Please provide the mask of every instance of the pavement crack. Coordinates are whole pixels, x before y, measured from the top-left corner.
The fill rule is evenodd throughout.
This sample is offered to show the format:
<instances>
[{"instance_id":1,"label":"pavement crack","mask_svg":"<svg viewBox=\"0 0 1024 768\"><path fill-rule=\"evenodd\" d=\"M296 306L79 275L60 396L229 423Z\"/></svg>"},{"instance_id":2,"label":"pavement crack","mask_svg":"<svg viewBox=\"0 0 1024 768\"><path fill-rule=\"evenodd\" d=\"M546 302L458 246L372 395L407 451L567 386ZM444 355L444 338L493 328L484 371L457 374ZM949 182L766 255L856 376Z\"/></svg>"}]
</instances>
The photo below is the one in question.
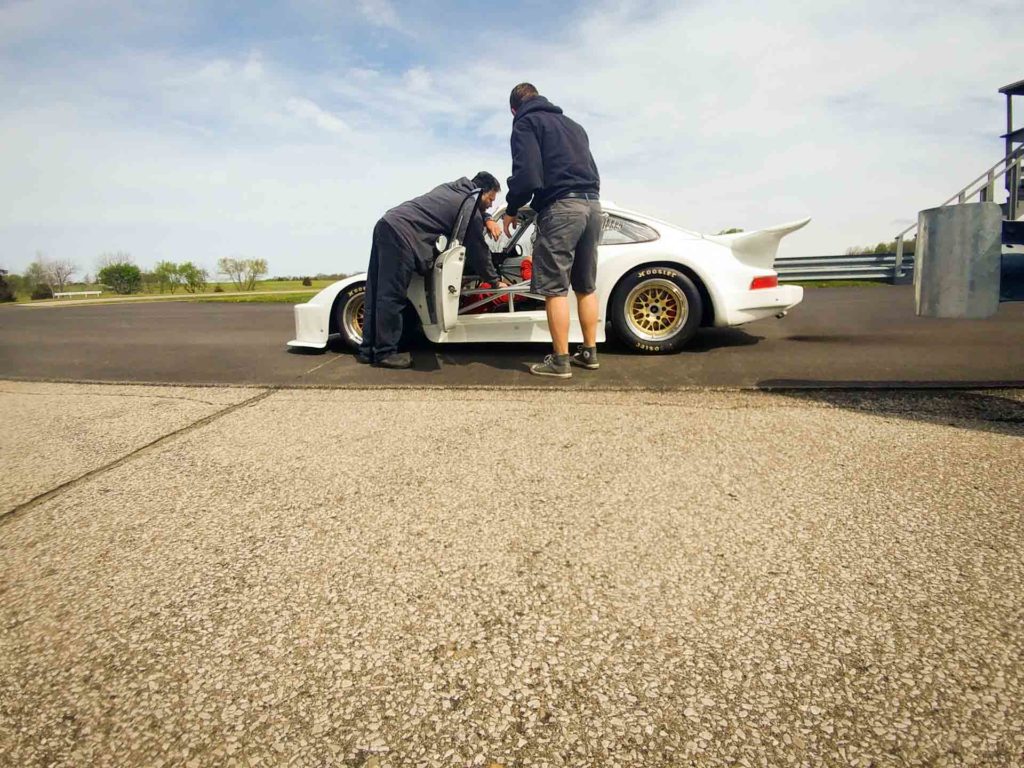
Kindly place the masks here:
<instances>
[{"instance_id":1,"label":"pavement crack","mask_svg":"<svg viewBox=\"0 0 1024 768\"><path fill-rule=\"evenodd\" d=\"M341 359L340 354L327 360L302 373L298 374L295 378L300 379L328 365Z\"/></svg>"},{"instance_id":2,"label":"pavement crack","mask_svg":"<svg viewBox=\"0 0 1024 768\"><path fill-rule=\"evenodd\" d=\"M201 428L240 409L256 404L278 391L277 387L272 387L244 400L221 409L198 420L166 434L112 461L65 482L14 507L6 512L0 514L0 526L6 525L14 519L58 495L105 473L120 467L135 458L149 453L178 437Z\"/></svg>"}]
</instances>

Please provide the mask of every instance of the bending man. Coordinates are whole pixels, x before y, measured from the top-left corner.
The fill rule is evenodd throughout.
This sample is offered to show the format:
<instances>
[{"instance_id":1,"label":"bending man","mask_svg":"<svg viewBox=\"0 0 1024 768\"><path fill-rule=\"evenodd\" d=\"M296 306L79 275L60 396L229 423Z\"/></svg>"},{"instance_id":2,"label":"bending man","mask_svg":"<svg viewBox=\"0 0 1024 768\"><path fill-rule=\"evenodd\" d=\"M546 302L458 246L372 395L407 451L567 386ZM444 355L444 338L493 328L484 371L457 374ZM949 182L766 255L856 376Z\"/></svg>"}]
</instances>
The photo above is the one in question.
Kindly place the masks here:
<instances>
[{"instance_id":1,"label":"bending man","mask_svg":"<svg viewBox=\"0 0 1024 768\"><path fill-rule=\"evenodd\" d=\"M537 239L534 247L531 292L544 296L548 323L553 343L553 354L529 368L534 375L568 378L572 376L570 363L592 370L599 368L596 349L598 306L596 294L597 246L601 230L600 179L585 130L547 100L530 83L521 83L513 89L510 96L513 125L511 138L512 176L508 179L507 208L503 221L506 234L517 224L518 209L530 202L537 213ZM569 319L568 291L571 286L576 296L584 343L571 358L568 351Z\"/></svg>"},{"instance_id":2,"label":"bending man","mask_svg":"<svg viewBox=\"0 0 1024 768\"><path fill-rule=\"evenodd\" d=\"M427 193L387 211L374 228L369 267L367 273L363 335L357 358L359 362L387 368L411 368L411 355L397 351L402 332L402 312L406 304L408 290L413 274L428 275L437 255L436 244L440 235L449 236L463 201L473 189L482 189L479 204L470 221L464 238L467 258L478 275L497 287L506 287L496 270L484 239L485 228L495 240L501 231L497 223L482 218L500 190L500 184L493 175L481 171L471 180L465 177L439 186Z\"/></svg>"}]
</instances>

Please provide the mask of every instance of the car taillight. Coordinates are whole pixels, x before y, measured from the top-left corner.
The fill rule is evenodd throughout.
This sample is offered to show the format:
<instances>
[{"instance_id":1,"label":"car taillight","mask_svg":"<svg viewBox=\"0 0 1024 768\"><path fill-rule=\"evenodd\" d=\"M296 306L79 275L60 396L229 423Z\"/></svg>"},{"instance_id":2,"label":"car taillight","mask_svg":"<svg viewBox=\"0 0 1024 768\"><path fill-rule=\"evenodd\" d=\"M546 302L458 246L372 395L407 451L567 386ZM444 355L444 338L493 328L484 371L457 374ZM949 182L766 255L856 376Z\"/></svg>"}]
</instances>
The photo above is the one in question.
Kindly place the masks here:
<instances>
[{"instance_id":1,"label":"car taillight","mask_svg":"<svg viewBox=\"0 0 1024 768\"><path fill-rule=\"evenodd\" d=\"M777 275L756 277L751 281L750 290L764 289L769 288L774 288L778 287L778 278Z\"/></svg>"}]
</instances>

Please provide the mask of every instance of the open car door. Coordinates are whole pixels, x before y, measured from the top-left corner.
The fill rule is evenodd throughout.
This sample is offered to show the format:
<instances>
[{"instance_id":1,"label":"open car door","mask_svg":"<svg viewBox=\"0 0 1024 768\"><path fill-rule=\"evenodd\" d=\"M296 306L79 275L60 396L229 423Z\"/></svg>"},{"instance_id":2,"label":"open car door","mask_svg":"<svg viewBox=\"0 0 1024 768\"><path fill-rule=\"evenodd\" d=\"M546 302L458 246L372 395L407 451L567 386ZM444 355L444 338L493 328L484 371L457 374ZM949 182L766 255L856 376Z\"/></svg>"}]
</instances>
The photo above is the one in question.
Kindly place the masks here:
<instances>
[{"instance_id":1,"label":"open car door","mask_svg":"<svg viewBox=\"0 0 1024 768\"><path fill-rule=\"evenodd\" d=\"M433 308L437 324L443 332L451 331L458 322L459 304L466 253L464 245L466 231L479 201L481 190L477 188L468 194L461 205L450 236L445 244L439 244L440 256L436 259L431 276L433 298Z\"/></svg>"}]
</instances>

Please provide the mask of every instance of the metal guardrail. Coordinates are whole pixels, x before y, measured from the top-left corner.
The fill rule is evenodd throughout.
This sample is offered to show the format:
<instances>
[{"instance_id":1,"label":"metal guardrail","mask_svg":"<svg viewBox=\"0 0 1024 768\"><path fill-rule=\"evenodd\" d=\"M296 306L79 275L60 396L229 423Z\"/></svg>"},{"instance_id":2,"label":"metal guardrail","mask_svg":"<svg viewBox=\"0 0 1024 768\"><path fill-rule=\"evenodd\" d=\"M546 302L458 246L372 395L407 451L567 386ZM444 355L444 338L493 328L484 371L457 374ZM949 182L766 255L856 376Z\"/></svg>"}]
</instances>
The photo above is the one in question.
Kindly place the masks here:
<instances>
[{"instance_id":1,"label":"metal guardrail","mask_svg":"<svg viewBox=\"0 0 1024 768\"><path fill-rule=\"evenodd\" d=\"M896 271L896 253L868 254L790 257L777 258L773 268L778 274L781 282L804 282L834 280L862 280L895 282L897 278ZM913 260L903 262L900 278L906 280L913 270Z\"/></svg>"}]
</instances>

